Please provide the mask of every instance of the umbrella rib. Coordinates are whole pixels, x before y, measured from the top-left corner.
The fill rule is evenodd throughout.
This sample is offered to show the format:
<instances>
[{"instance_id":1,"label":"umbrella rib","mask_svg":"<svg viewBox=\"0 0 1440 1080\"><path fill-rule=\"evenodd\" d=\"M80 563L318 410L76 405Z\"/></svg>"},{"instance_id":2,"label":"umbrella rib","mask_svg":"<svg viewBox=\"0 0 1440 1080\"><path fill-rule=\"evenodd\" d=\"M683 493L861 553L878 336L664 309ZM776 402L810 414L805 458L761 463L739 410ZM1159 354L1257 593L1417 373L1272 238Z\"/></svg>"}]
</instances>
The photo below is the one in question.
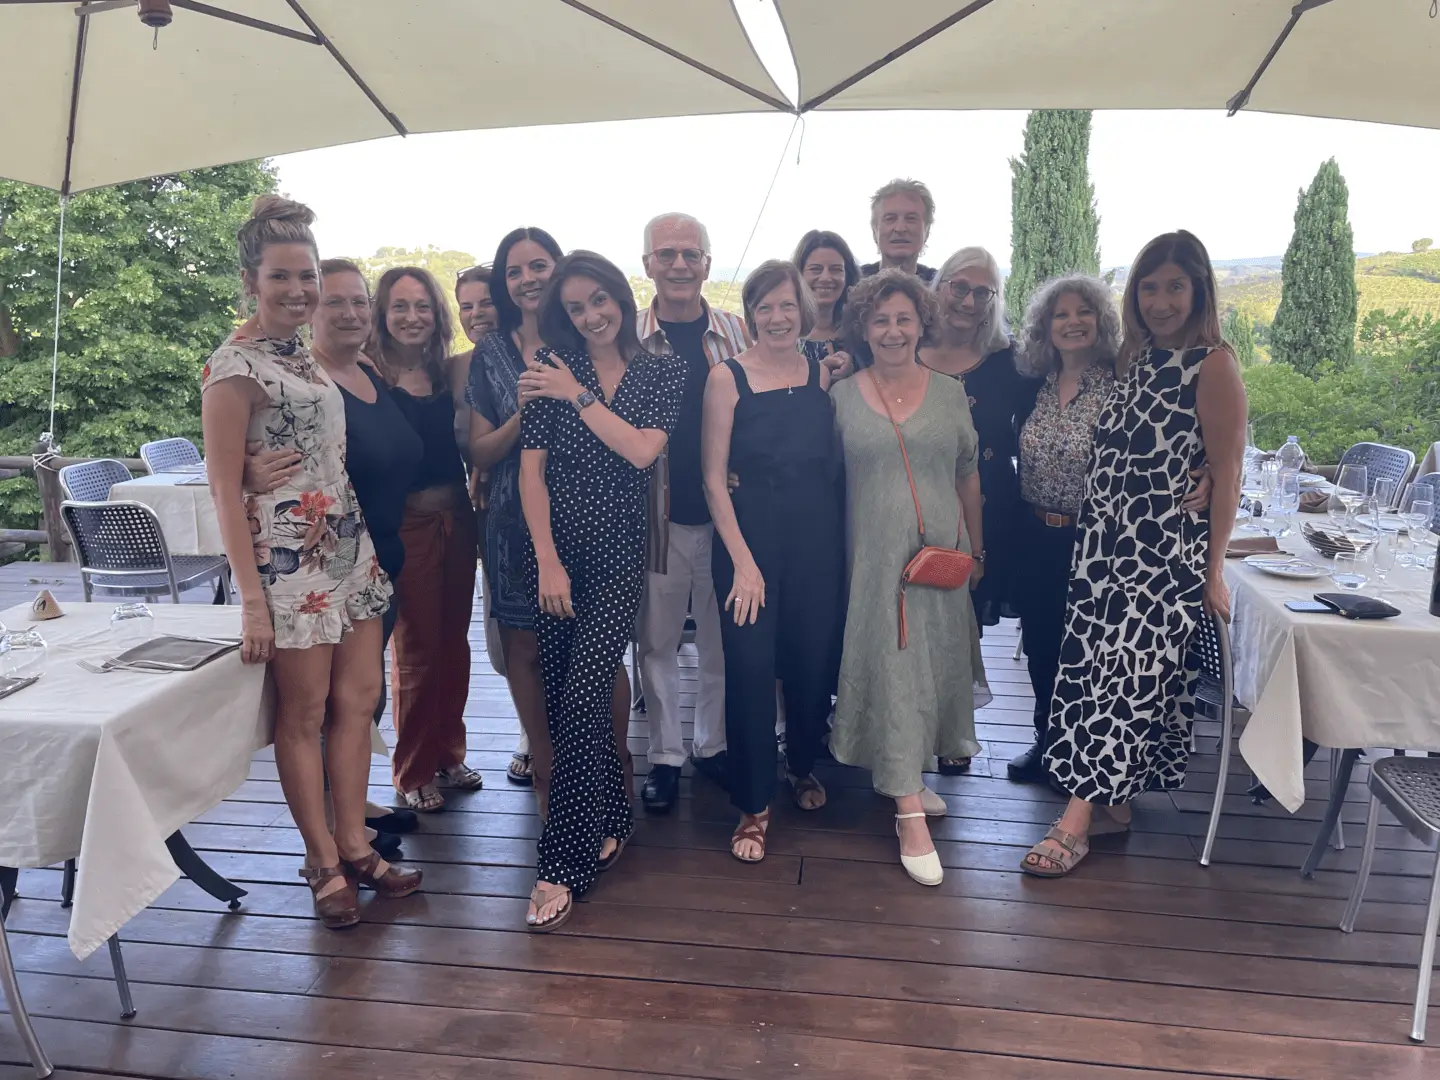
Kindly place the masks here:
<instances>
[{"instance_id":1,"label":"umbrella rib","mask_svg":"<svg viewBox=\"0 0 1440 1080\"><path fill-rule=\"evenodd\" d=\"M1301 0L1292 9L1286 24L1272 45L1264 58L1243 89L1231 97L1226 103L1228 116L1233 116L1247 105L1254 89L1286 41L1300 19L1306 12L1330 2L1330 0Z\"/></svg>"},{"instance_id":2,"label":"umbrella rib","mask_svg":"<svg viewBox=\"0 0 1440 1080\"><path fill-rule=\"evenodd\" d=\"M864 68L807 101L803 102L800 107L801 112L809 111L820 106L869 76L973 14L988 6L994 0L974 0L972 2L898 47Z\"/></svg>"},{"instance_id":3,"label":"umbrella rib","mask_svg":"<svg viewBox=\"0 0 1440 1080\"><path fill-rule=\"evenodd\" d=\"M323 44L319 36L305 33L286 27L229 11L195 0L171 0L172 6L263 31L314 45Z\"/></svg>"},{"instance_id":4,"label":"umbrella rib","mask_svg":"<svg viewBox=\"0 0 1440 1080\"><path fill-rule=\"evenodd\" d=\"M78 115L79 101L88 37L89 13L79 13L74 66L72 77L71 96L67 128L66 146L63 179L60 191L62 198L69 196L71 185L71 173Z\"/></svg>"},{"instance_id":5,"label":"umbrella rib","mask_svg":"<svg viewBox=\"0 0 1440 1080\"><path fill-rule=\"evenodd\" d=\"M298 0L287 0L288 5L307 26L333 58L400 136L408 136L408 130L396 114L386 106L334 44L304 9Z\"/></svg>"},{"instance_id":6,"label":"umbrella rib","mask_svg":"<svg viewBox=\"0 0 1440 1080\"><path fill-rule=\"evenodd\" d=\"M780 111L788 113L797 113L794 106L746 84L683 53L577 0L559 0L562 4L591 17L631 37Z\"/></svg>"}]
</instances>

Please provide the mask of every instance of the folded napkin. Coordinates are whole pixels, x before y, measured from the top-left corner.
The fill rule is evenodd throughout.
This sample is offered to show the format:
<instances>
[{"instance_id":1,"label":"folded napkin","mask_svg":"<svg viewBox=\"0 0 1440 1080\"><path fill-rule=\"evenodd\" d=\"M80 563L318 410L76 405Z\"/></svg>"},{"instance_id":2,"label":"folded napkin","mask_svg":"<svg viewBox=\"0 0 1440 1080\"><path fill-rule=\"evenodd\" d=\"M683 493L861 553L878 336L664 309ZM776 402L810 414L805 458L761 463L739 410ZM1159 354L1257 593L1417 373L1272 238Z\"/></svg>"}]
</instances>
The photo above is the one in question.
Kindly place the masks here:
<instances>
[{"instance_id":1,"label":"folded napkin","mask_svg":"<svg viewBox=\"0 0 1440 1080\"><path fill-rule=\"evenodd\" d=\"M1299 508L1302 513L1325 513L1328 507L1331 494L1327 491L1308 491L1300 493Z\"/></svg>"},{"instance_id":2,"label":"folded napkin","mask_svg":"<svg viewBox=\"0 0 1440 1080\"><path fill-rule=\"evenodd\" d=\"M1231 538L1226 551L1226 558L1241 558L1252 555L1277 553L1281 550L1275 537L1267 536L1247 537Z\"/></svg>"}]
</instances>

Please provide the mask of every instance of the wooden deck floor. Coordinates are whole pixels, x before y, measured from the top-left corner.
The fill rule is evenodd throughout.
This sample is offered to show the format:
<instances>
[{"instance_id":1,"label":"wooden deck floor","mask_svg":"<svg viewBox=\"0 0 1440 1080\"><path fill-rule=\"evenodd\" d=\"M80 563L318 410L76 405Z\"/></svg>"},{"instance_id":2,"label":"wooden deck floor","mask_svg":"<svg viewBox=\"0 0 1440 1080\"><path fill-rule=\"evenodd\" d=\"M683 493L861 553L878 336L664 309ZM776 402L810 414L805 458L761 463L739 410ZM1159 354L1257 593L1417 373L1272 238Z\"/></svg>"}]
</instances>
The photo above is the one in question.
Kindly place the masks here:
<instances>
[{"instance_id":1,"label":"wooden deck floor","mask_svg":"<svg viewBox=\"0 0 1440 1080\"><path fill-rule=\"evenodd\" d=\"M1327 763L1312 764L1312 801L1295 818L1231 795L1213 868L1195 862L1217 769L1211 730L1184 792L1140 799L1131 837L1104 842L1071 880L1047 883L1022 877L1016 864L1058 811L1058 798L1004 780L1004 761L1026 742L1030 696L1011 624L986 634L986 663L997 700L978 719L986 754L967 778L931 778L950 801L950 817L931 826L948 876L934 891L910 883L898 865L887 803L870 792L865 774L833 766L823 771L831 805L810 816L778 803L767 860L742 866L725 851L733 817L723 793L688 774L673 814L644 820L621 868L593 889L563 934L532 937L521 928L539 828L532 797L503 778L518 726L504 685L477 654L467 714L471 763L486 773L486 790L458 798L406 842L406 858L426 868L426 892L401 902L368 903L364 924L341 935L317 928L296 871L301 850L266 752L241 790L185 833L216 868L251 890L235 915L183 880L121 932L139 1014L121 1023L104 953L80 964L67 952L57 870L23 871L9 930L26 997L63 1078L109 1077L352 1080L385 1077L569 1080L652 1077L803 1078L987 1077L996 1080L1241 1077L1305 1080L1440 1077L1440 1052L1406 1042L1429 858L1395 826L1383 830L1371 892L1355 935L1336 930L1359 851L1364 769L1351 792L1349 851L1331 854L1316 881L1296 871L1319 815ZM0 568L0 602L28 598L54 567ZM0 1021L0 1080L30 1076L10 1024ZM635 716L630 741L643 772L647 723ZM388 798L385 769L375 769L372 798ZM1237 759L1232 787L1242 793L1247 777ZM79 591L53 585L62 601Z\"/></svg>"}]
</instances>

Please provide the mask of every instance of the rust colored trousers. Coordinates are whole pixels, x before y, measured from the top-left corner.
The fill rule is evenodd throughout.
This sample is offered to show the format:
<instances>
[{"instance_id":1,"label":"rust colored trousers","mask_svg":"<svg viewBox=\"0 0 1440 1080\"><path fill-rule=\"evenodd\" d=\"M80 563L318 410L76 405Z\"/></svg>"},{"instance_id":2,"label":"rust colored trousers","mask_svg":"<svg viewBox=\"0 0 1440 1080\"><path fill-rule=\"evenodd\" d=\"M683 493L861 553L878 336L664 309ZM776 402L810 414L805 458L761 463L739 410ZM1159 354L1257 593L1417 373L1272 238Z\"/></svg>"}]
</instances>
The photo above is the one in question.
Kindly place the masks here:
<instances>
[{"instance_id":1,"label":"rust colored trousers","mask_svg":"<svg viewBox=\"0 0 1440 1080\"><path fill-rule=\"evenodd\" d=\"M393 756L394 785L402 794L433 782L438 771L466 761L466 732L463 714L469 688L471 653L468 639L477 566L477 540L474 515L462 488L457 488L452 499L433 489L413 494L406 506L400 530L406 558L397 588L398 616L391 643L393 703L397 739Z\"/></svg>"}]
</instances>

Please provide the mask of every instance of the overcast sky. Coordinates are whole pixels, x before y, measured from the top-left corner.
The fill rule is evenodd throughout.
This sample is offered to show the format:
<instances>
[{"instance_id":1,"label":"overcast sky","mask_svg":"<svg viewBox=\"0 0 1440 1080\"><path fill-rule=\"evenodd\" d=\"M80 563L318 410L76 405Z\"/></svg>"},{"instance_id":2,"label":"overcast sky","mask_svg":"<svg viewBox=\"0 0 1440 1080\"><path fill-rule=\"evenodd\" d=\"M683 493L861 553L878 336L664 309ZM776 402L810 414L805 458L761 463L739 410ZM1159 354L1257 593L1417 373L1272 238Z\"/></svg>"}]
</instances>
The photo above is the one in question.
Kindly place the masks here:
<instances>
[{"instance_id":1,"label":"overcast sky","mask_svg":"<svg viewBox=\"0 0 1440 1080\"><path fill-rule=\"evenodd\" d=\"M518 225L542 225L564 246L596 249L628 268L638 267L644 221L661 211L684 210L706 221L717 267L735 267L759 218L744 266L789 253L807 228L832 228L846 237L862 261L873 256L867 200L877 186L898 175L925 180L939 207L926 261L937 263L959 246L983 244L1008 266L1010 230L1010 158L1021 151L1024 112L810 113L795 131L793 117L777 114L675 119L413 136L279 157L280 188L317 210L317 234L326 255L370 255L377 247L429 245L466 251L488 262L501 235ZM1282 254L1290 237L1296 196L1324 159L1335 155L1348 184L1357 251L1405 250L1419 236L1440 237L1440 131L1246 113L1230 118L1217 112L1096 112L1089 160L1098 203L1103 265L1127 264L1152 235L1184 226L1200 235L1216 260ZM760 23L748 25L758 50L785 91L794 85L793 67L759 5ZM728 165L713 167L716 146L735 147ZM778 165L778 180L762 216L761 203Z\"/></svg>"}]
</instances>

